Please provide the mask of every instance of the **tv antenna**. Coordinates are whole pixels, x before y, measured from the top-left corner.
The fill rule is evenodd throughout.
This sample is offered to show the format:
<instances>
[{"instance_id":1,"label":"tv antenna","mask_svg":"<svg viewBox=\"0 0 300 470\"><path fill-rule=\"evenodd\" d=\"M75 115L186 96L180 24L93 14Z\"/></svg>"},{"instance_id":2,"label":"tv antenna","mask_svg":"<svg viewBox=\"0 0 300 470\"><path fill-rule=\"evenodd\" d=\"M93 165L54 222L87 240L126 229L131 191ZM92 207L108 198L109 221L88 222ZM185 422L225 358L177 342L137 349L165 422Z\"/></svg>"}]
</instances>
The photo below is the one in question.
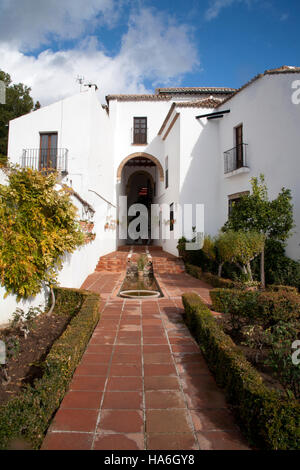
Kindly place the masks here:
<instances>
[{"instance_id":1,"label":"tv antenna","mask_svg":"<svg viewBox=\"0 0 300 470\"><path fill-rule=\"evenodd\" d=\"M80 87L80 92L82 92L82 87L84 83L84 76L78 75L77 74L76 82L79 83Z\"/></svg>"}]
</instances>

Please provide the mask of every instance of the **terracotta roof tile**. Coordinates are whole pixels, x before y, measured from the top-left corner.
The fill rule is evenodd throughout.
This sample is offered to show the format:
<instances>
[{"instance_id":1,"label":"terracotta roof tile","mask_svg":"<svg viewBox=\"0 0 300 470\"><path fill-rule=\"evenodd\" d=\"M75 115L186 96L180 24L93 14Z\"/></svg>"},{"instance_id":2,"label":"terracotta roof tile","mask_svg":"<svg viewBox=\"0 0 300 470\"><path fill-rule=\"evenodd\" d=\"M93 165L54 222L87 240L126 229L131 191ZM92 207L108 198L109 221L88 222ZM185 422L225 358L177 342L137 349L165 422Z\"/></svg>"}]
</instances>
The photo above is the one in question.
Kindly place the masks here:
<instances>
[{"instance_id":1,"label":"terracotta roof tile","mask_svg":"<svg viewBox=\"0 0 300 470\"><path fill-rule=\"evenodd\" d=\"M218 94L219 93L223 94L232 93L237 90L235 88L223 87L172 87L168 88L158 88L154 91L156 95L165 94L179 94L177 93L184 94L199 94L214 93Z\"/></svg>"},{"instance_id":2,"label":"terracotta roof tile","mask_svg":"<svg viewBox=\"0 0 300 470\"><path fill-rule=\"evenodd\" d=\"M210 98L203 99L199 101L195 101L183 102L176 103L176 107L199 108L214 108L218 106L223 103L224 99L219 99L214 97L210 97Z\"/></svg>"}]
</instances>

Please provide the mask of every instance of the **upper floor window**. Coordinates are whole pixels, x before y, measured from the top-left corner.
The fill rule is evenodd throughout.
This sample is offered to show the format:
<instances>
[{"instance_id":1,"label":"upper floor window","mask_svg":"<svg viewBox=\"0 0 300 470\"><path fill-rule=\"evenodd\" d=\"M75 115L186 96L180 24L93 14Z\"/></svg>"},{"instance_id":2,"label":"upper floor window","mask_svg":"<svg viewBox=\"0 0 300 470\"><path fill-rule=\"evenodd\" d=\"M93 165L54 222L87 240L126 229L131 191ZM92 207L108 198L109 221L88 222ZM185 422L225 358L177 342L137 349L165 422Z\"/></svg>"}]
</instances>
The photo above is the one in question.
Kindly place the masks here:
<instances>
[{"instance_id":1,"label":"upper floor window","mask_svg":"<svg viewBox=\"0 0 300 470\"><path fill-rule=\"evenodd\" d=\"M244 166L244 157L243 138L243 126L241 123L239 126L235 127L235 136L236 156L236 169L240 168Z\"/></svg>"},{"instance_id":2,"label":"upper floor window","mask_svg":"<svg viewBox=\"0 0 300 470\"><path fill-rule=\"evenodd\" d=\"M40 133L40 169L47 169L51 168L56 169L57 167L57 146L58 136L57 132L53 132L49 133Z\"/></svg>"},{"instance_id":3,"label":"upper floor window","mask_svg":"<svg viewBox=\"0 0 300 470\"><path fill-rule=\"evenodd\" d=\"M147 144L147 118L145 117L134 117L134 124L133 139L133 143L136 144Z\"/></svg>"},{"instance_id":4,"label":"upper floor window","mask_svg":"<svg viewBox=\"0 0 300 470\"><path fill-rule=\"evenodd\" d=\"M169 185L169 178L168 174L169 176L168 161L168 157L166 157L165 160L165 188L167 189Z\"/></svg>"}]
</instances>

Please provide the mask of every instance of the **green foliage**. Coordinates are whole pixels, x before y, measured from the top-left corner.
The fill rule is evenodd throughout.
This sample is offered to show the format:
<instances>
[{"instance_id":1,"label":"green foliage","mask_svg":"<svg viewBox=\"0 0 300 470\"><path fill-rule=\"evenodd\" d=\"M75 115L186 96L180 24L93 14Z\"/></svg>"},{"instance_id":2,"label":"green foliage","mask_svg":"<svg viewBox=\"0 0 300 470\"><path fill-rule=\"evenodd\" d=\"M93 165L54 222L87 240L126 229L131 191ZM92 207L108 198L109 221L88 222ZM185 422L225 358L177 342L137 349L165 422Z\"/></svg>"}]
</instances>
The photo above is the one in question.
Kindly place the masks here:
<instances>
[{"instance_id":1,"label":"green foliage","mask_svg":"<svg viewBox=\"0 0 300 470\"><path fill-rule=\"evenodd\" d=\"M208 258L214 261L215 261L217 256L216 251L215 240L211 237L208 235L207 234L204 238L202 250L206 255Z\"/></svg>"},{"instance_id":2,"label":"green foliage","mask_svg":"<svg viewBox=\"0 0 300 470\"><path fill-rule=\"evenodd\" d=\"M26 339L28 334L35 326L35 321L36 317L42 313L42 310L38 307L31 307L26 312L18 307L12 316L12 320L10 322L10 328L14 330L14 329L18 329L24 333Z\"/></svg>"},{"instance_id":3,"label":"green foliage","mask_svg":"<svg viewBox=\"0 0 300 470\"><path fill-rule=\"evenodd\" d=\"M33 386L28 386L23 392L0 407L0 449L8 449L12 447L15 441L21 441L35 449L39 448L53 416L65 394L73 375L74 371L80 360L92 333L99 319L99 296L86 291L71 289L56 289L57 298L67 300L72 316L80 298L82 305L80 311L72 319L67 328L58 340L53 345L44 363L44 374L42 378L36 380Z\"/></svg>"},{"instance_id":4,"label":"green foliage","mask_svg":"<svg viewBox=\"0 0 300 470\"><path fill-rule=\"evenodd\" d=\"M230 337L226 335L216 322L207 307L196 294L184 294L183 299L186 323L194 335L204 354L210 368L214 374L217 382L224 390L228 401L233 405L234 411L247 438L256 446L263 449L284 450L295 450L300 448L300 404L294 400L282 398L279 393L270 390L262 383L262 379L258 372L253 368L233 342Z\"/></svg>"},{"instance_id":5,"label":"green foliage","mask_svg":"<svg viewBox=\"0 0 300 470\"><path fill-rule=\"evenodd\" d=\"M265 248L265 262L266 284L277 284L295 286L300 292L300 263L289 258L285 254L285 247L283 243L279 241L267 238ZM259 268L254 261L254 271L259 272Z\"/></svg>"},{"instance_id":6,"label":"green foliage","mask_svg":"<svg viewBox=\"0 0 300 470\"><path fill-rule=\"evenodd\" d=\"M291 230L294 226L293 219L293 207L291 201L291 190L283 188L275 200L269 201L267 190L263 174L258 178L255 177L251 179L252 189L252 194L243 196L240 200L238 204L234 204L228 221L223 228L226 230L245 230L261 232L268 237L283 241L287 239Z\"/></svg>"},{"instance_id":7,"label":"green foliage","mask_svg":"<svg viewBox=\"0 0 300 470\"><path fill-rule=\"evenodd\" d=\"M208 283L209 284L214 287L216 287L229 288L229 289L234 287L234 283L232 280L228 279L220 278L219 276L212 274L209 272L203 272L201 268L199 266L195 266L187 263L185 266L186 270L187 273L196 278Z\"/></svg>"},{"instance_id":8,"label":"green foliage","mask_svg":"<svg viewBox=\"0 0 300 470\"><path fill-rule=\"evenodd\" d=\"M250 266L250 262L258 255L262 252L265 240L264 235L258 232L238 230L239 231L228 230L228 231L220 234L216 241L216 246L218 251L218 255L222 263L228 262L237 264L246 275L246 272L251 280L252 278L252 274Z\"/></svg>"},{"instance_id":9,"label":"green foliage","mask_svg":"<svg viewBox=\"0 0 300 470\"><path fill-rule=\"evenodd\" d=\"M57 272L62 266L62 256L67 252L72 252L83 243L83 236L76 219L76 209L71 202L69 194L63 189L59 191L55 189L57 175L55 173L45 174L29 169L12 169L9 173L9 182L7 186L0 185L0 216L2 227L0 235L0 284L6 288L7 293L17 294L18 299L36 295L41 289L44 284L54 285L57 277Z\"/></svg>"},{"instance_id":10,"label":"green foliage","mask_svg":"<svg viewBox=\"0 0 300 470\"><path fill-rule=\"evenodd\" d=\"M8 128L9 121L32 111L34 106L33 100L30 95L31 90L32 89L21 83L17 84L12 84L10 75L1 70L0 71L0 80L4 82L6 86L6 104L0 104L0 155L5 158L7 154Z\"/></svg>"},{"instance_id":11,"label":"green foliage","mask_svg":"<svg viewBox=\"0 0 300 470\"><path fill-rule=\"evenodd\" d=\"M137 263L138 271L143 271L148 261L148 260L147 256L143 255L142 255L138 257Z\"/></svg>"},{"instance_id":12,"label":"green foliage","mask_svg":"<svg viewBox=\"0 0 300 470\"><path fill-rule=\"evenodd\" d=\"M210 293L212 301L212 306L214 310L219 312L228 313L235 317L235 321L238 322L245 318L251 323L257 322L266 327L273 325L281 321L289 321L292 319L300 319L300 296L292 292L281 290L276 292L270 291L261 292L259 291L248 291L233 289L213 289Z\"/></svg>"},{"instance_id":13,"label":"green foliage","mask_svg":"<svg viewBox=\"0 0 300 470\"><path fill-rule=\"evenodd\" d=\"M299 336L300 328L299 323L291 322L285 322L282 321L265 331L265 341L269 348L266 364L272 368L273 372L281 384L284 388L287 395L299 399L300 397L300 364L297 365L292 363L292 344Z\"/></svg>"}]
</instances>

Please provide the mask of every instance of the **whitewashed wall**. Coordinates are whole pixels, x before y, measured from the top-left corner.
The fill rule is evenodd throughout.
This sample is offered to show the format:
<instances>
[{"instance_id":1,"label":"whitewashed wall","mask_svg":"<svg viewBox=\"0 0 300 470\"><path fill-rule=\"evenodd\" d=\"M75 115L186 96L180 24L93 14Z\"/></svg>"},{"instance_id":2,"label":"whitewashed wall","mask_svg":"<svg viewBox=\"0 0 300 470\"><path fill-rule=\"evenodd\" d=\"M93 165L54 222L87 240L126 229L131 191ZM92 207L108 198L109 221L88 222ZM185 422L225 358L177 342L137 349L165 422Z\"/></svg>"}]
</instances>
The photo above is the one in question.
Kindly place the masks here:
<instances>
[{"instance_id":1,"label":"whitewashed wall","mask_svg":"<svg viewBox=\"0 0 300 470\"><path fill-rule=\"evenodd\" d=\"M292 84L294 80L299 80L300 74L265 75L223 105L221 109L230 109L230 113L224 116L219 125L219 139L220 143L219 162L219 183L220 187L219 210L216 217L221 226L226 220L228 208L228 195L251 189L249 179L254 176L264 173L270 199L276 198L282 187L291 189L294 207L294 217L296 225L293 236L289 239L286 251L287 255L295 259L300 259L300 165L300 105L292 104ZM243 122L244 142L248 144L248 157L249 173L232 176L228 178L224 178L223 161L223 152L234 147L233 134L233 128Z\"/></svg>"}]
</instances>

